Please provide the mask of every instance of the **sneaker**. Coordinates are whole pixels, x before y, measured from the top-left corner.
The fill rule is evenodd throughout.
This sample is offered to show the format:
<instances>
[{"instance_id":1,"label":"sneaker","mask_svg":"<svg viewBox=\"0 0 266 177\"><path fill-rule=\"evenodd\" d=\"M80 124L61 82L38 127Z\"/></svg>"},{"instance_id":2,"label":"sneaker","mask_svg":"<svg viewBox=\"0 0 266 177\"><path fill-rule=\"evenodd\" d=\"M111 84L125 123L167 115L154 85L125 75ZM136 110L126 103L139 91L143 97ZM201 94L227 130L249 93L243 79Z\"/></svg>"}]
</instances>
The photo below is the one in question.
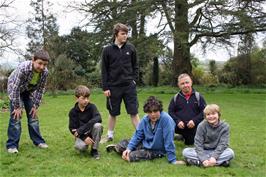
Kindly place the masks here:
<instances>
[{"instance_id":1,"label":"sneaker","mask_svg":"<svg viewBox=\"0 0 266 177\"><path fill-rule=\"evenodd\" d=\"M230 161L225 161L221 164L220 165L220 166L227 167L231 166L230 165Z\"/></svg>"},{"instance_id":2,"label":"sneaker","mask_svg":"<svg viewBox=\"0 0 266 177\"><path fill-rule=\"evenodd\" d=\"M100 156L97 149L92 149L91 152L91 156L97 160L101 159L100 158Z\"/></svg>"},{"instance_id":3,"label":"sneaker","mask_svg":"<svg viewBox=\"0 0 266 177\"><path fill-rule=\"evenodd\" d=\"M174 136L174 140L179 141L184 141L184 137L180 134L175 134Z\"/></svg>"},{"instance_id":4,"label":"sneaker","mask_svg":"<svg viewBox=\"0 0 266 177\"><path fill-rule=\"evenodd\" d=\"M111 144L106 146L106 150L109 154L109 152L116 151L115 147L116 149L116 145L115 144Z\"/></svg>"},{"instance_id":5,"label":"sneaker","mask_svg":"<svg viewBox=\"0 0 266 177\"><path fill-rule=\"evenodd\" d=\"M48 145L46 143L41 143L36 146L42 149L44 149L48 148Z\"/></svg>"},{"instance_id":6,"label":"sneaker","mask_svg":"<svg viewBox=\"0 0 266 177\"><path fill-rule=\"evenodd\" d=\"M17 148L9 148L8 147L7 152L12 154L17 153L18 153L18 152Z\"/></svg>"},{"instance_id":7,"label":"sneaker","mask_svg":"<svg viewBox=\"0 0 266 177\"><path fill-rule=\"evenodd\" d=\"M102 144L113 141L113 137L106 137L108 136L101 138L100 144L101 143Z\"/></svg>"},{"instance_id":8,"label":"sneaker","mask_svg":"<svg viewBox=\"0 0 266 177\"><path fill-rule=\"evenodd\" d=\"M186 165L191 166L189 165L201 166L202 165L200 161L199 160L189 159L184 160L186 161Z\"/></svg>"}]
</instances>

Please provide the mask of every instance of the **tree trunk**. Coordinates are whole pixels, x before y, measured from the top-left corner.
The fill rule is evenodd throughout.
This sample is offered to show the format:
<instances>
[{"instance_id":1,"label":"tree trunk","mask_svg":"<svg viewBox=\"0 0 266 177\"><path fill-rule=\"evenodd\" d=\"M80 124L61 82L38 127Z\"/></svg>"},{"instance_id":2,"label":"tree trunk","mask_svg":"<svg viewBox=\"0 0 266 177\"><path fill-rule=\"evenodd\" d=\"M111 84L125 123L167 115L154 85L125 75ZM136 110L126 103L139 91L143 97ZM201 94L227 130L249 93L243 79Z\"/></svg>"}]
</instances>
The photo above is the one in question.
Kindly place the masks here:
<instances>
[{"instance_id":1,"label":"tree trunk","mask_svg":"<svg viewBox=\"0 0 266 177\"><path fill-rule=\"evenodd\" d=\"M189 38L189 24L187 20L188 20L188 5L186 0L176 0L175 3L175 31L173 35L174 35L174 53L172 66L173 72L173 80L172 85L175 86L177 82L177 78L179 74L184 73L188 73L186 74L192 75L192 66L190 60L190 48L188 40Z\"/></svg>"}]
</instances>

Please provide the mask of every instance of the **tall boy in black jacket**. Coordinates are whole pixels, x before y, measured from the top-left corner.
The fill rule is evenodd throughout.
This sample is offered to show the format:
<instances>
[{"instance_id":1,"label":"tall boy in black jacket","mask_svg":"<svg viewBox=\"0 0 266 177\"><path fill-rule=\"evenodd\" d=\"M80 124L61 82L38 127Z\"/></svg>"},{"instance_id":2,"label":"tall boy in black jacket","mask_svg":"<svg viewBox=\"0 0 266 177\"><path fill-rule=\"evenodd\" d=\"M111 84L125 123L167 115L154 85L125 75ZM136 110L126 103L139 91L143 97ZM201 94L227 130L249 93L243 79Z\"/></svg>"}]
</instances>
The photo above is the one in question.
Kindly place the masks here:
<instances>
[{"instance_id":1,"label":"tall boy in black jacket","mask_svg":"<svg viewBox=\"0 0 266 177\"><path fill-rule=\"evenodd\" d=\"M77 101L74 107L70 110L69 115L69 129L71 133L75 136L75 148L80 151L84 151L87 150L89 145L91 145L91 154L95 159L99 159L100 157L98 151L99 144L103 130L103 127L101 123L102 121L101 117L95 105L89 102L90 90L86 86L80 85L75 90L75 94Z\"/></svg>"}]
</instances>

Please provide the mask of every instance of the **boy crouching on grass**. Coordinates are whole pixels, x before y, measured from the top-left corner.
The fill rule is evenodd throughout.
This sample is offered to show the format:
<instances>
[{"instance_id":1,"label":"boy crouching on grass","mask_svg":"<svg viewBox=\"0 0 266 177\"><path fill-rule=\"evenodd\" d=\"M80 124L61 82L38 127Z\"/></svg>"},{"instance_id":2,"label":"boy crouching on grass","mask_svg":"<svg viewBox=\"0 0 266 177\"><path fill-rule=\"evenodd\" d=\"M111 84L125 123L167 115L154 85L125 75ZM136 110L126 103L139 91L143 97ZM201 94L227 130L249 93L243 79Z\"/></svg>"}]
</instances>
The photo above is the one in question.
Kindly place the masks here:
<instances>
[{"instance_id":1,"label":"boy crouching on grass","mask_svg":"<svg viewBox=\"0 0 266 177\"><path fill-rule=\"evenodd\" d=\"M91 145L91 156L95 158L96 159L100 159L100 154L99 156L98 150L99 144L103 130L101 115L99 113L95 105L91 103L90 102L89 98L90 94L90 90L86 86L80 85L75 89L76 103L74 107L70 110L69 115L69 129L71 133L75 136L75 148L80 151L85 151L87 150L89 145Z\"/></svg>"},{"instance_id":2,"label":"boy crouching on grass","mask_svg":"<svg viewBox=\"0 0 266 177\"><path fill-rule=\"evenodd\" d=\"M195 137L195 143L194 141L195 148L185 148L183 151L183 155L188 165L192 165L208 167L217 166L223 166L228 167L230 164L230 160L234 159L234 154L233 150L229 148L229 125L219 119L221 115L219 106L215 104L211 104L206 106L204 110L205 120L200 123L197 130Z\"/></svg>"}]
</instances>

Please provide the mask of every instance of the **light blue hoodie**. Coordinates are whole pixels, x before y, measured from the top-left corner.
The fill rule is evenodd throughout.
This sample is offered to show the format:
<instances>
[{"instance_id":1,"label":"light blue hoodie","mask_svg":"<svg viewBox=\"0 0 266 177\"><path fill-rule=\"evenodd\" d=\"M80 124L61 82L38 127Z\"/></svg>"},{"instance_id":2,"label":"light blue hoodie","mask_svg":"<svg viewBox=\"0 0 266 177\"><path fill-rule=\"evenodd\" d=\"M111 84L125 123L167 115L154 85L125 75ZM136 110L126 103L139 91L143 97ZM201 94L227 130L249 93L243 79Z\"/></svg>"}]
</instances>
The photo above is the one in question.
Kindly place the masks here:
<instances>
[{"instance_id":1,"label":"light blue hoodie","mask_svg":"<svg viewBox=\"0 0 266 177\"><path fill-rule=\"evenodd\" d=\"M152 129L150 121L148 115L145 115L139 124L134 135L133 136L130 141L127 148L132 151L136 149L137 145L142 142L144 148L162 153L164 155L166 154L169 162L171 163L175 163L176 162L176 158L175 147L174 141L175 123L168 113L164 112L161 112L160 117L156 122L154 130Z\"/></svg>"}]
</instances>

